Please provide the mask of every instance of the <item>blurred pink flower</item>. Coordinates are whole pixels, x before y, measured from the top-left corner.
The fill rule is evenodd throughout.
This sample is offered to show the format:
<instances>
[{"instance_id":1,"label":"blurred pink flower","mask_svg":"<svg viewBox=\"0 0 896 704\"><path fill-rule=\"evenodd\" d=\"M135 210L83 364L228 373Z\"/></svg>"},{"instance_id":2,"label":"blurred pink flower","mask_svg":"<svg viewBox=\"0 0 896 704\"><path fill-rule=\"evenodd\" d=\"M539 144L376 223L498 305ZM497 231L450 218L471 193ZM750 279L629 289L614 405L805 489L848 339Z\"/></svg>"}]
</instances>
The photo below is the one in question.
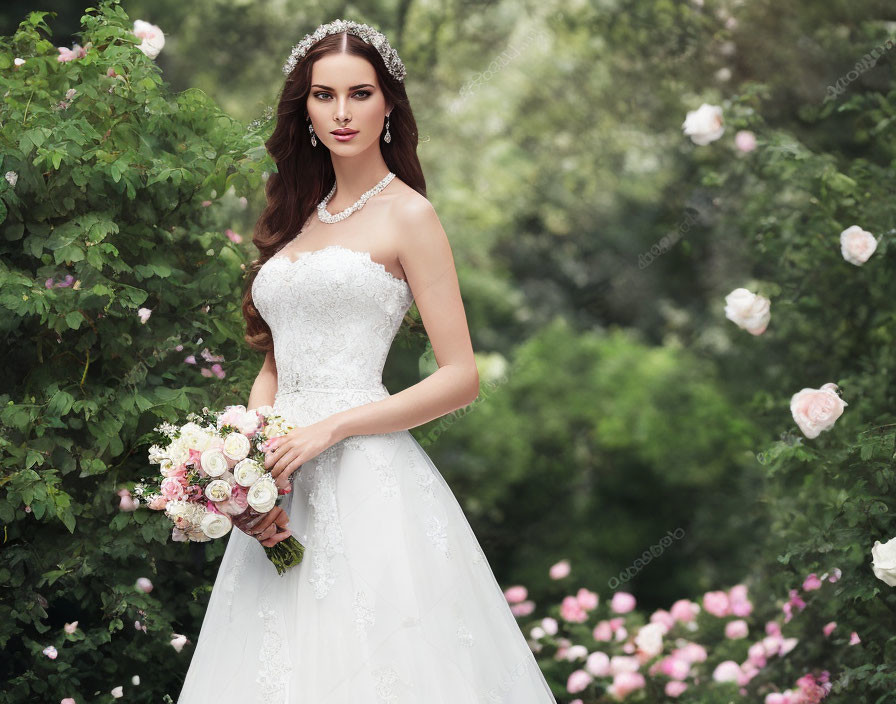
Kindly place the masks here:
<instances>
[{"instance_id":1,"label":"blurred pink flower","mask_svg":"<svg viewBox=\"0 0 896 704\"><path fill-rule=\"evenodd\" d=\"M128 489L124 488L117 492L120 497L121 497L119 506L119 510L128 512L136 510L138 506Z\"/></svg>"},{"instance_id":2,"label":"blurred pink flower","mask_svg":"<svg viewBox=\"0 0 896 704\"><path fill-rule=\"evenodd\" d=\"M667 682L664 690L666 695L674 698L680 696L683 692L687 690L688 686L685 682L675 681Z\"/></svg>"},{"instance_id":3,"label":"blurred pink flower","mask_svg":"<svg viewBox=\"0 0 896 704\"><path fill-rule=\"evenodd\" d=\"M577 693L583 691L593 681L593 677L589 673L581 669L579 669L574 671L569 675L566 686L569 693Z\"/></svg>"},{"instance_id":4,"label":"blurred pink flower","mask_svg":"<svg viewBox=\"0 0 896 704\"><path fill-rule=\"evenodd\" d=\"M836 626L836 622L832 621L827 624L823 627L823 632L826 637L830 636L831 633L835 630Z\"/></svg>"},{"instance_id":5,"label":"blurred pink flower","mask_svg":"<svg viewBox=\"0 0 896 704\"><path fill-rule=\"evenodd\" d=\"M594 592L588 590L583 587L579 589L576 595L576 599L581 607L586 610L592 610L597 607L599 600L598 595Z\"/></svg>"},{"instance_id":6,"label":"blurred pink flower","mask_svg":"<svg viewBox=\"0 0 896 704\"><path fill-rule=\"evenodd\" d=\"M76 704L76 702L74 698L68 697L61 700L60 704Z\"/></svg>"},{"instance_id":7,"label":"blurred pink flower","mask_svg":"<svg viewBox=\"0 0 896 704\"><path fill-rule=\"evenodd\" d=\"M853 645L857 644L861 642L861 640L857 633L858 632L853 631L850 638L849 645Z\"/></svg>"},{"instance_id":8,"label":"blurred pink flower","mask_svg":"<svg viewBox=\"0 0 896 704\"><path fill-rule=\"evenodd\" d=\"M822 584L821 580L817 577L816 573L810 573L806 578L803 583L802 587L804 591L809 591L816 590L821 588Z\"/></svg>"},{"instance_id":9,"label":"blurred pink flower","mask_svg":"<svg viewBox=\"0 0 896 704\"><path fill-rule=\"evenodd\" d=\"M561 618L568 622L582 623L587 620L587 613L582 607L576 598L570 595L565 597L561 603L560 608L560 614Z\"/></svg>"},{"instance_id":10,"label":"blurred pink flower","mask_svg":"<svg viewBox=\"0 0 896 704\"><path fill-rule=\"evenodd\" d=\"M730 611L730 601L727 593L723 591L711 591L705 593L703 599L703 608L709 613L720 618L729 615Z\"/></svg>"},{"instance_id":11,"label":"blurred pink flower","mask_svg":"<svg viewBox=\"0 0 896 704\"><path fill-rule=\"evenodd\" d=\"M629 694L645 687L646 683L643 675L638 672L623 671L615 675L613 682L607 690L613 696L620 699L624 698Z\"/></svg>"},{"instance_id":12,"label":"blurred pink flower","mask_svg":"<svg viewBox=\"0 0 896 704\"><path fill-rule=\"evenodd\" d=\"M512 605L511 607L511 611L516 617L529 616L534 610L535 604L532 600L528 600L521 603Z\"/></svg>"},{"instance_id":13,"label":"blurred pink flower","mask_svg":"<svg viewBox=\"0 0 896 704\"><path fill-rule=\"evenodd\" d=\"M226 375L222 368L220 364L216 363L212 365L211 370L218 378L223 379Z\"/></svg>"},{"instance_id":14,"label":"blurred pink flower","mask_svg":"<svg viewBox=\"0 0 896 704\"><path fill-rule=\"evenodd\" d=\"M239 244L242 240L242 236L228 227L225 231L225 235L233 242Z\"/></svg>"},{"instance_id":15,"label":"blurred pink flower","mask_svg":"<svg viewBox=\"0 0 896 704\"><path fill-rule=\"evenodd\" d=\"M183 634L172 634L171 644L177 652L180 652L188 640Z\"/></svg>"},{"instance_id":16,"label":"blurred pink flower","mask_svg":"<svg viewBox=\"0 0 896 704\"><path fill-rule=\"evenodd\" d=\"M680 599L673 604L670 610L670 614L675 620L683 622L690 622L694 620L700 609L699 605L688 599Z\"/></svg>"},{"instance_id":17,"label":"blurred pink flower","mask_svg":"<svg viewBox=\"0 0 896 704\"><path fill-rule=\"evenodd\" d=\"M65 623L64 628L65 632L69 634L73 634L76 632L77 628L79 622L77 620L70 623Z\"/></svg>"},{"instance_id":18,"label":"blurred pink flower","mask_svg":"<svg viewBox=\"0 0 896 704\"><path fill-rule=\"evenodd\" d=\"M834 568L828 580L833 583L839 580L842 575L842 571L838 568Z\"/></svg>"},{"instance_id":19,"label":"blurred pink flower","mask_svg":"<svg viewBox=\"0 0 896 704\"><path fill-rule=\"evenodd\" d=\"M609 622L605 620L601 620L595 627L592 634L594 639L597 641L611 641L613 637L613 630Z\"/></svg>"},{"instance_id":20,"label":"blurred pink flower","mask_svg":"<svg viewBox=\"0 0 896 704\"><path fill-rule=\"evenodd\" d=\"M197 364L196 360L194 355L189 355L184 359L184 363L191 364Z\"/></svg>"},{"instance_id":21,"label":"blurred pink flower","mask_svg":"<svg viewBox=\"0 0 896 704\"><path fill-rule=\"evenodd\" d=\"M561 579L569 575L571 570L569 560L563 560L556 563L549 568L549 575L551 578L556 580Z\"/></svg>"},{"instance_id":22,"label":"blurred pink flower","mask_svg":"<svg viewBox=\"0 0 896 704\"><path fill-rule=\"evenodd\" d=\"M506 600L511 604L522 602L527 598L528 594L526 587L520 585L516 585L508 588L504 593Z\"/></svg>"},{"instance_id":23,"label":"blurred pink flower","mask_svg":"<svg viewBox=\"0 0 896 704\"><path fill-rule=\"evenodd\" d=\"M137 579L135 584L137 588L146 593L152 592L153 588L153 584L147 577L141 577Z\"/></svg>"},{"instance_id":24,"label":"blurred pink flower","mask_svg":"<svg viewBox=\"0 0 896 704\"><path fill-rule=\"evenodd\" d=\"M627 613L631 611L635 608L636 602L635 597L630 593L618 591L614 593L610 606L611 610L616 613Z\"/></svg>"},{"instance_id":25,"label":"blurred pink flower","mask_svg":"<svg viewBox=\"0 0 896 704\"><path fill-rule=\"evenodd\" d=\"M650 622L655 623L660 623L665 626L667 631L674 627L675 623L675 619L670 612L663 609L657 609L650 617Z\"/></svg>"},{"instance_id":26,"label":"blurred pink flower","mask_svg":"<svg viewBox=\"0 0 896 704\"><path fill-rule=\"evenodd\" d=\"M143 307L138 309L137 313L140 318L142 324L146 323L152 313L152 310L148 308Z\"/></svg>"},{"instance_id":27,"label":"blurred pink flower","mask_svg":"<svg viewBox=\"0 0 896 704\"><path fill-rule=\"evenodd\" d=\"M212 203L212 201L210 200L205 200L201 202L202 207L209 207Z\"/></svg>"},{"instance_id":28,"label":"blurred pink flower","mask_svg":"<svg viewBox=\"0 0 896 704\"><path fill-rule=\"evenodd\" d=\"M596 677L604 677L610 675L610 659L608 655L601 651L594 651L587 658L585 668L589 673Z\"/></svg>"},{"instance_id":29,"label":"blurred pink flower","mask_svg":"<svg viewBox=\"0 0 896 704\"><path fill-rule=\"evenodd\" d=\"M741 669L738 663L731 660L727 660L717 664L712 676L714 681L719 682L737 681L741 674Z\"/></svg>"},{"instance_id":30,"label":"blurred pink flower","mask_svg":"<svg viewBox=\"0 0 896 704\"><path fill-rule=\"evenodd\" d=\"M72 49L65 47L57 47L59 54L57 57L57 62L67 62L78 58L82 58L86 56L86 50L78 44L74 44Z\"/></svg>"},{"instance_id":31,"label":"blurred pink flower","mask_svg":"<svg viewBox=\"0 0 896 704\"><path fill-rule=\"evenodd\" d=\"M748 130L740 130L735 135L735 145L737 149L743 152L748 152L753 151L756 147L757 142L754 133Z\"/></svg>"},{"instance_id":32,"label":"blurred pink flower","mask_svg":"<svg viewBox=\"0 0 896 704\"><path fill-rule=\"evenodd\" d=\"M56 659L58 652L54 646L50 645L43 649L43 654L51 659Z\"/></svg>"},{"instance_id":33,"label":"blurred pink flower","mask_svg":"<svg viewBox=\"0 0 896 704\"><path fill-rule=\"evenodd\" d=\"M725 627L725 637L731 639L741 639L747 637L749 629L746 621L739 619L727 623Z\"/></svg>"}]
</instances>

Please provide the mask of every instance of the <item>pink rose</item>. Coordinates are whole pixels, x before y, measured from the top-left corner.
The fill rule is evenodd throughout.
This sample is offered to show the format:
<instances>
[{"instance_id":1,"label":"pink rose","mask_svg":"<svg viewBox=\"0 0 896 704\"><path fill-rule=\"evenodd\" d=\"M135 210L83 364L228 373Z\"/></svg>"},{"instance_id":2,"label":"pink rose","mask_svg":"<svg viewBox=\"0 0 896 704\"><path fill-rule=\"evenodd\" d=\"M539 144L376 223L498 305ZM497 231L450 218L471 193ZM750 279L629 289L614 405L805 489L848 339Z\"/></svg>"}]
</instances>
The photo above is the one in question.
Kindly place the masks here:
<instances>
[{"instance_id":1,"label":"pink rose","mask_svg":"<svg viewBox=\"0 0 896 704\"><path fill-rule=\"evenodd\" d=\"M579 669L572 672L569 676L567 682L567 691L570 693L577 693L583 691L593 681L593 677L589 673L581 669Z\"/></svg>"},{"instance_id":2,"label":"pink rose","mask_svg":"<svg viewBox=\"0 0 896 704\"><path fill-rule=\"evenodd\" d=\"M153 497L148 503L148 507L153 510L163 510L166 506L169 500L168 498L160 494Z\"/></svg>"},{"instance_id":3,"label":"pink rose","mask_svg":"<svg viewBox=\"0 0 896 704\"><path fill-rule=\"evenodd\" d=\"M528 593L526 587L517 585L508 588L504 593L506 600L511 604L522 602L527 598Z\"/></svg>"},{"instance_id":4,"label":"pink rose","mask_svg":"<svg viewBox=\"0 0 896 704\"><path fill-rule=\"evenodd\" d=\"M185 494L185 489L182 483L175 477L167 477L161 482L160 489L161 493L166 499L173 500L181 499Z\"/></svg>"},{"instance_id":5,"label":"pink rose","mask_svg":"<svg viewBox=\"0 0 896 704\"><path fill-rule=\"evenodd\" d=\"M737 149L745 153L752 151L756 148L757 142L754 133L748 130L740 130L735 135L735 145Z\"/></svg>"},{"instance_id":6,"label":"pink rose","mask_svg":"<svg viewBox=\"0 0 896 704\"><path fill-rule=\"evenodd\" d=\"M602 620L597 624L593 630L593 638L597 641L611 641L613 636L613 630L608 621Z\"/></svg>"},{"instance_id":7,"label":"pink rose","mask_svg":"<svg viewBox=\"0 0 896 704\"><path fill-rule=\"evenodd\" d=\"M770 318L770 299L752 292L744 288L736 288L725 297L725 316L739 327L754 335L759 335L766 331Z\"/></svg>"},{"instance_id":8,"label":"pink rose","mask_svg":"<svg viewBox=\"0 0 896 704\"><path fill-rule=\"evenodd\" d=\"M66 62L86 56L86 50L78 44L74 44L73 50L66 47L57 47L59 54L57 57L57 62Z\"/></svg>"},{"instance_id":9,"label":"pink rose","mask_svg":"<svg viewBox=\"0 0 896 704\"><path fill-rule=\"evenodd\" d=\"M119 506L119 510L127 512L135 511L138 507L129 490L125 488L118 491L118 495L121 497Z\"/></svg>"},{"instance_id":10,"label":"pink rose","mask_svg":"<svg viewBox=\"0 0 896 704\"><path fill-rule=\"evenodd\" d=\"M805 579L802 587L804 591L810 591L820 589L822 585L822 583L815 573L811 573Z\"/></svg>"},{"instance_id":11,"label":"pink rose","mask_svg":"<svg viewBox=\"0 0 896 704\"><path fill-rule=\"evenodd\" d=\"M741 639L747 637L748 633L748 625L744 620L739 619L727 623L725 627L725 637L731 639Z\"/></svg>"},{"instance_id":12,"label":"pink rose","mask_svg":"<svg viewBox=\"0 0 896 704\"><path fill-rule=\"evenodd\" d=\"M615 592L611 601L610 607L613 612L618 613L627 613L631 611L635 608L636 602L635 598L632 594L625 592Z\"/></svg>"},{"instance_id":13,"label":"pink rose","mask_svg":"<svg viewBox=\"0 0 896 704\"><path fill-rule=\"evenodd\" d=\"M637 672L622 671L615 675L613 682L608 689L609 693L613 696L620 699L625 697L629 694L645 687L646 684L643 675Z\"/></svg>"},{"instance_id":14,"label":"pink rose","mask_svg":"<svg viewBox=\"0 0 896 704\"><path fill-rule=\"evenodd\" d=\"M678 648L672 652L673 656L682 658L691 663L700 662L705 662L708 656L706 649L702 646L696 643L688 643L680 648Z\"/></svg>"},{"instance_id":15,"label":"pink rose","mask_svg":"<svg viewBox=\"0 0 896 704\"><path fill-rule=\"evenodd\" d=\"M556 580L561 579L569 575L571 570L569 560L563 560L550 567L549 574L551 578Z\"/></svg>"},{"instance_id":16,"label":"pink rose","mask_svg":"<svg viewBox=\"0 0 896 704\"><path fill-rule=\"evenodd\" d=\"M844 407L848 405L837 393L838 386L831 382L823 385L820 389L804 388L792 396L790 405L792 416L806 437L811 439L817 437L820 433L832 427L843 411Z\"/></svg>"},{"instance_id":17,"label":"pink rose","mask_svg":"<svg viewBox=\"0 0 896 704\"><path fill-rule=\"evenodd\" d=\"M691 664L687 659L673 655L664 657L660 662L660 672L675 680L684 680L690 673Z\"/></svg>"},{"instance_id":18,"label":"pink rose","mask_svg":"<svg viewBox=\"0 0 896 704\"><path fill-rule=\"evenodd\" d=\"M712 676L716 682L729 682L727 681L737 682L741 674L741 669L737 662L729 660L720 663L715 669Z\"/></svg>"},{"instance_id":19,"label":"pink rose","mask_svg":"<svg viewBox=\"0 0 896 704\"><path fill-rule=\"evenodd\" d=\"M704 593L703 602L703 608L709 613L720 618L729 615L730 611L730 601L726 592L722 591L712 591Z\"/></svg>"},{"instance_id":20,"label":"pink rose","mask_svg":"<svg viewBox=\"0 0 896 704\"><path fill-rule=\"evenodd\" d=\"M610 673L610 659L608 655L601 651L595 651L587 657L585 668L589 673L596 677L607 677Z\"/></svg>"},{"instance_id":21,"label":"pink rose","mask_svg":"<svg viewBox=\"0 0 896 704\"><path fill-rule=\"evenodd\" d=\"M669 681L665 687L665 693L666 695L674 698L680 696L683 692L687 690L688 686L686 683L678 681Z\"/></svg>"},{"instance_id":22,"label":"pink rose","mask_svg":"<svg viewBox=\"0 0 896 704\"><path fill-rule=\"evenodd\" d=\"M662 609L659 609L650 616L650 622L655 623L659 623L665 626L665 631L671 630L675 624L675 619L670 612Z\"/></svg>"},{"instance_id":23,"label":"pink rose","mask_svg":"<svg viewBox=\"0 0 896 704\"><path fill-rule=\"evenodd\" d=\"M580 588L577 593L576 598L581 607L586 610L592 610L597 607L599 599L597 594L584 588Z\"/></svg>"},{"instance_id":24,"label":"pink rose","mask_svg":"<svg viewBox=\"0 0 896 704\"><path fill-rule=\"evenodd\" d=\"M534 601L528 600L517 604L515 604L510 607L513 614L518 617L528 616L533 612L535 606Z\"/></svg>"},{"instance_id":25,"label":"pink rose","mask_svg":"<svg viewBox=\"0 0 896 704\"><path fill-rule=\"evenodd\" d=\"M563 619L568 622L575 622L580 623L587 620L587 614L574 596L568 596L563 599L560 608L560 614Z\"/></svg>"},{"instance_id":26,"label":"pink rose","mask_svg":"<svg viewBox=\"0 0 896 704\"><path fill-rule=\"evenodd\" d=\"M76 632L77 628L79 622L77 620L70 623L65 623L64 628L65 632L69 634L73 634Z\"/></svg>"},{"instance_id":27,"label":"pink rose","mask_svg":"<svg viewBox=\"0 0 896 704\"><path fill-rule=\"evenodd\" d=\"M853 631L850 638L849 645L853 645L857 644L861 642L861 640L857 633L858 632Z\"/></svg>"},{"instance_id":28,"label":"pink rose","mask_svg":"<svg viewBox=\"0 0 896 704\"><path fill-rule=\"evenodd\" d=\"M670 611L671 616L677 621L686 622L694 621L699 610L699 606L688 599L680 599L673 604Z\"/></svg>"},{"instance_id":29,"label":"pink rose","mask_svg":"<svg viewBox=\"0 0 896 704\"><path fill-rule=\"evenodd\" d=\"M153 590L153 584L147 577L141 577L136 580L136 587L143 592L148 593Z\"/></svg>"}]
</instances>

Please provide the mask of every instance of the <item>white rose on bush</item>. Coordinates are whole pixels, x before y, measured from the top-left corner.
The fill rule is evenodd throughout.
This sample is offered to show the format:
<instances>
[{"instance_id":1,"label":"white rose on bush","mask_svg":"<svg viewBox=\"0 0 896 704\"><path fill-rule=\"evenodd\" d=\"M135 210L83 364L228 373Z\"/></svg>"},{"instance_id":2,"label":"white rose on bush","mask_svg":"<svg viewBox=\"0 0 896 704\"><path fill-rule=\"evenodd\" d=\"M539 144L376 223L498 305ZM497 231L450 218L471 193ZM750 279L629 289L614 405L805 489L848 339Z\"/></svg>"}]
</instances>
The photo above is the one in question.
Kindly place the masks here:
<instances>
[{"instance_id":1,"label":"white rose on bush","mask_svg":"<svg viewBox=\"0 0 896 704\"><path fill-rule=\"evenodd\" d=\"M684 134L691 137L692 141L698 145L705 145L720 138L725 129L722 117L722 107L703 103L697 110L687 112L686 118L682 125Z\"/></svg>"},{"instance_id":2,"label":"white rose on bush","mask_svg":"<svg viewBox=\"0 0 896 704\"><path fill-rule=\"evenodd\" d=\"M874 575L890 586L896 586L896 537L882 544L877 539L872 548L872 567Z\"/></svg>"},{"instance_id":3,"label":"white rose on bush","mask_svg":"<svg viewBox=\"0 0 896 704\"><path fill-rule=\"evenodd\" d=\"M737 288L725 297L725 313L726 317L740 327L755 335L762 334L766 329L770 319L770 299L751 292L744 288Z\"/></svg>"},{"instance_id":4,"label":"white rose on bush","mask_svg":"<svg viewBox=\"0 0 896 704\"><path fill-rule=\"evenodd\" d=\"M842 414L844 407L848 405L837 393L838 386L833 383L826 383L819 389L804 388L792 396L790 405L792 416L806 437L811 439L817 437L821 432L829 429Z\"/></svg>"},{"instance_id":5,"label":"white rose on bush","mask_svg":"<svg viewBox=\"0 0 896 704\"><path fill-rule=\"evenodd\" d=\"M857 225L853 225L842 232L840 236L841 250L841 254L846 261L855 265L859 266L865 263L875 251L877 246L877 241L871 233L863 229Z\"/></svg>"},{"instance_id":6,"label":"white rose on bush","mask_svg":"<svg viewBox=\"0 0 896 704\"><path fill-rule=\"evenodd\" d=\"M138 47L145 55L152 59L156 58L165 44L165 38L163 32L158 26L142 20L135 20L132 32L139 38L143 40Z\"/></svg>"}]
</instances>

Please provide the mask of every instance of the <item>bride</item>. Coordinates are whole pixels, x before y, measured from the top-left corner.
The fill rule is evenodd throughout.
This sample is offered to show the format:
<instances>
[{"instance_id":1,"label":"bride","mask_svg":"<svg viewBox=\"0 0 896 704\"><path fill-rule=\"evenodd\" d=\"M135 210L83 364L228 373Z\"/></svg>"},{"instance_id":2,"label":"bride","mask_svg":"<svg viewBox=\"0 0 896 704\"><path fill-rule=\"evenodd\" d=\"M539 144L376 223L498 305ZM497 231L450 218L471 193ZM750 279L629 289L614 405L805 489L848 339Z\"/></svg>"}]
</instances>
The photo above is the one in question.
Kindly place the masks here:
<instances>
[{"instance_id":1,"label":"bride","mask_svg":"<svg viewBox=\"0 0 896 704\"><path fill-rule=\"evenodd\" d=\"M425 194L425 183L416 153L417 131L403 83L406 69L384 36L367 25L339 20L321 26L295 46L283 70L287 76L278 107L276 128L266 145L278 167L266 184L268 202L252 239L261 252L243 299L249 345L267 353L248 400L248 409L270 406L297 426L267 454L266 464L285 492L280 507L229 536L178 704L481 704L557 704L459 503L435 465L408 430L470 404L478 396L479 380L448 237ZM404 316L415 302L440 366L435 374L392 396L380 380L387 354ZM271 546L293 534L306 546L303 562L279 576L261 546Z\"/></svg>"}]
</instances>

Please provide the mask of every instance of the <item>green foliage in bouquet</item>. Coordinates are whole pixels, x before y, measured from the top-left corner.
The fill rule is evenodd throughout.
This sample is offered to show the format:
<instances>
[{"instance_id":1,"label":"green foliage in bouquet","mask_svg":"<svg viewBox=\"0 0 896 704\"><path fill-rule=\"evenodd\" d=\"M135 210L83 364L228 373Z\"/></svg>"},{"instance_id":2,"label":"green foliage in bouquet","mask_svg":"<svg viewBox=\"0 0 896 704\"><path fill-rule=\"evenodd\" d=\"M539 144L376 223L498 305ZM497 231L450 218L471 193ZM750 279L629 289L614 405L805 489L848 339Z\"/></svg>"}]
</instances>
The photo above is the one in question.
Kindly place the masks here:
<instances>
[{"instance_id":1,"label":"green foliage in bouquet","mask_svg":"<svg viewBox=\"0 0 896 704\"><path fill-rule=\"evenodd\" d=\"M222 397L245 396L249 374L257 371L258 360L238 358L244 351L239 303L245 253L212 224L212 213L224 198L258 189L265 166L263 136L226 116L199 90L170 94L153 60L141 50L130 19L115 0L107 0L83 16L82 56L62 62L41 12L31 12L13 36L0 37L0 219L0 326L4 337L0 402L0 544L0 646L4 651L0 702L53 701L112 701L111 689L123 685L131 701L159 701L172 679L149 677L150 669L185 670L189 649L179 656L169 643L176 632L202 618L204 600L188 597L199 570L209 582L208 563L222 553L226 541L186 547L168 542L172 526L166 517L146 510L120 511L118 491L149 475L145 439L159 419L172 420L192 408L223 405ZM136 579L165 572L164 588L150 593L135 587ZM225 363L199 370L198 357ZM142 685L130 690L129 677L143 672ZM207 376L226 376L233 382L210 384ZM227 349L227 360L208 350ZM53 658L43 653L49 645L57 650ZM78 621L70 634L62 626Z\"/></svg>"}]
</instances>

